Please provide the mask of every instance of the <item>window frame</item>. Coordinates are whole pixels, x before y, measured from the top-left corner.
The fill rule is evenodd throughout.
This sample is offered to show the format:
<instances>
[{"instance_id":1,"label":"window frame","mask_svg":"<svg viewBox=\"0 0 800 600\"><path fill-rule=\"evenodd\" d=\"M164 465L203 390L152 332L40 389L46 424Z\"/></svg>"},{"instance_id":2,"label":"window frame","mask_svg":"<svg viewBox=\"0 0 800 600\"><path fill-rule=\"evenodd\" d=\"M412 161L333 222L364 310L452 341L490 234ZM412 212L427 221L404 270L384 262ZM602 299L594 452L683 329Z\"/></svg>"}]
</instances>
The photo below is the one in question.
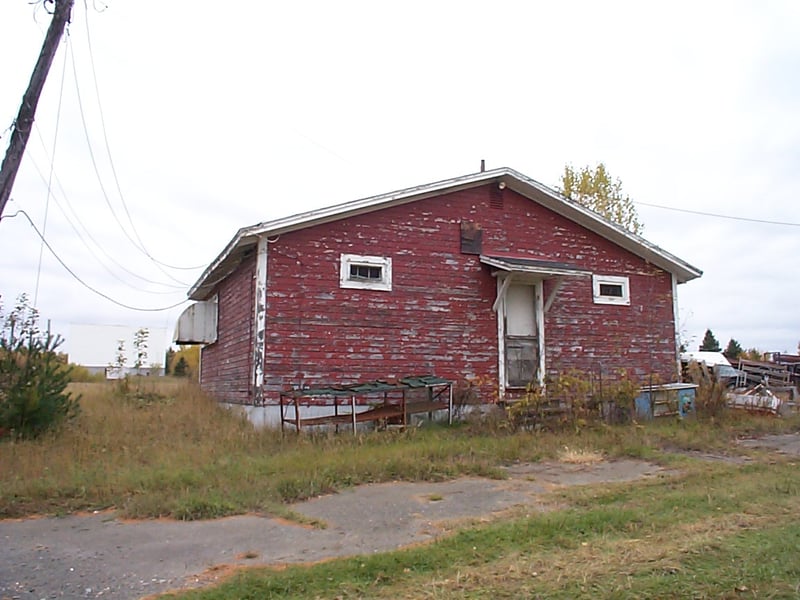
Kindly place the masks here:
<instances>
[{"instance_id":1,"label":"window frame","mask_svg":"<svg viewBox=\"0 0 800 600\"><path fill-rule=\"evenodd\" d=\"M362 289L380 291L392 291L392 261L391 257L374 256L367 255L349 254L342 253L340 257L340 287L346 289ZM381 280L373 279L359 278L355 279L351 278L351 266L377 267L381 268Z\"/></svg>"},{"instance_id":2,"label":"window frame","mask_svg":"<svg viewBox=\"0 0 800 600\"><path fill-rule=\"evenodd\" d=\"M593 274L592 278L593 298L593 303L598 304L619 305L626 306L630 306L630 282L628 276L597 275ZM603 285L621 286L622 296L613 296L600 293Z\"/></svg>"}]
</instances>

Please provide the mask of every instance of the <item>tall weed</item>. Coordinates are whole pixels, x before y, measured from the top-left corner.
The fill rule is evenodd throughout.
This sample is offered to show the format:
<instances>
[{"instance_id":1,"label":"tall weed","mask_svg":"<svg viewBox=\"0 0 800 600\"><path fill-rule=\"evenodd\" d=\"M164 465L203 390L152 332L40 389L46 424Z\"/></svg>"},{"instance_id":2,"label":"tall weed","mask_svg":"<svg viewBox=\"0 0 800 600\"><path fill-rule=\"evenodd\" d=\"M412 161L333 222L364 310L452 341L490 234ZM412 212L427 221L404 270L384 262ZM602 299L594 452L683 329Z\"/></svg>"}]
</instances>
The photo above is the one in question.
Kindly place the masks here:
<instances>
[{"instance_id":1,"label":"tall weed","mask_svg":"<svg viewBox=\"0 0 800 600\"><path fill-rule=\"evenodd\" d=\"M52 431L35 440L10 440L0 443L0 517L115 507L126 517L212 518L220 515L252 511L276 513L286 503L364 483L397 480L441 480L465 474L502 478L502 464L558 458L565 446L608 457L623 456L658 458L658 447L732 451L732 442L743 429L785 430L798 427L798 421L756 418L712 426L695 421L655 422L647 426L592 424L559 432L503 431L477 421L453 426L435 425L407 430L335 435L326 431L308 435L286 434L270 429L256 429L242 415L222 408L184 378L141 378L142 390L159 401L143 402L119 397L111 383L70 384L70 393L83 395L81 414L58 433Z\"/></svg>"}]
</instances>

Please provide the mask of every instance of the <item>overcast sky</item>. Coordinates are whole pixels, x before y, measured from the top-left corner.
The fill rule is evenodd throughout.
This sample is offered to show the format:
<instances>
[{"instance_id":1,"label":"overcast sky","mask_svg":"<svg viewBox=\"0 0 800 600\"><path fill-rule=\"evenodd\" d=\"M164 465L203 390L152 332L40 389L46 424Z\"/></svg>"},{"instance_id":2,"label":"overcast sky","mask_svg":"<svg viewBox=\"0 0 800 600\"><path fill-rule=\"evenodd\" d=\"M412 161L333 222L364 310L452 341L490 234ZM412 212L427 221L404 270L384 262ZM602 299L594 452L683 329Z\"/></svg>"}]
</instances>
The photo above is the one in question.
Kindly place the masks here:
<instances>
[{"instance_id":1,"label":"overcast sky","mask_svg":"<svg viewBox=\"0 0 800 600\"><path fill-rule=\"evenodd\" d=\"M509 166L547 185L557 186L565 163L578 167L603 161L638 206L645 237L705 272L701 279L679 286L680 326L684 338L695 350L709 327L723 346L734 336L745 348L797 352L800 327L800 3L794 1L710 2L369 2L181 2L157 0L76 0L71 24L51 70L28 149L5 215L25 210L66 265L89 286L125 305L155 309L183 302L187 289L241 227L302 211L474 172L484 158L488 168ZM172 327L183 307L142 313L114 305L81 285L45 250L31 225L21 216L0 221L0 294L7 313L17 295L26 291L57 330L67 335L70 323ZM51 16L27 0L1 0L0 11L0 142L3 152ZM678 212L692 211L786 223L780 225Z\"/></svg>"}]
</instances>

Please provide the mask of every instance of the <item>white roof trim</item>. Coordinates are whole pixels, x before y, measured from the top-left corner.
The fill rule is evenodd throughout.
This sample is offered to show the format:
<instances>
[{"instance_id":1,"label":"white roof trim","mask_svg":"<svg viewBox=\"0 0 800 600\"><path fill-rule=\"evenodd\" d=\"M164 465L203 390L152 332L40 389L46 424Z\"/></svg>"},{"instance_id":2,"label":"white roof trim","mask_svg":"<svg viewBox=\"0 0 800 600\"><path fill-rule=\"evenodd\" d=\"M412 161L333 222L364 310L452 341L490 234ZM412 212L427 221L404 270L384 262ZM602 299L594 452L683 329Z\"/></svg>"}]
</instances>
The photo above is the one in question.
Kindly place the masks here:
<instances>
[{"instance_id":1,"label":"white roof trim","mask_svg":"<svg viewBox=\"0 0 800 600\"><path fill-rule=\"evenodd\" d=\"M188 294L191 299L204 300L212 293L216 284L232 272L245 250L256 243L259 237L276 235L377 210L484 184L493 180L504 182L508 188L585 227L665 270L675 274L680 284L700 276L702 271L620 226L608 221L593 211L563 196L556 191L510 168L500 168L409 188L301 213L240 229L218 257L214 260L190 289Z\"/></svg>"}]
</instances>

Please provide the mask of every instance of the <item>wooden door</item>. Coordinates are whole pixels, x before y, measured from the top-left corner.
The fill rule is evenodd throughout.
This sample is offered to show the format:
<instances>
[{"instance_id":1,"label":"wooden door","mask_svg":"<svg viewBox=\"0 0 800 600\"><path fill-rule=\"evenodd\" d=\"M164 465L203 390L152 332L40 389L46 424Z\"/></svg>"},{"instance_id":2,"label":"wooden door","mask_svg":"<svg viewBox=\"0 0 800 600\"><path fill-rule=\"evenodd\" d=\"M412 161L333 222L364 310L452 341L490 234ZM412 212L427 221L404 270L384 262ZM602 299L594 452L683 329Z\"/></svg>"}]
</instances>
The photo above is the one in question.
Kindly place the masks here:
<instances>
[{"instance_id":1,"label":"wooden door","mask_svg":"<svg viewBox=\"0 0 800 600\"><path fill-rule=\"evenodd\" d=\"M537 371L539 362L538 351L537 321L535 295L535 286L531 284L510 284L506 292L505 301L505 344L506 387L517 388L526 386L537 379Z\"/></svg>"}]
</instances>

